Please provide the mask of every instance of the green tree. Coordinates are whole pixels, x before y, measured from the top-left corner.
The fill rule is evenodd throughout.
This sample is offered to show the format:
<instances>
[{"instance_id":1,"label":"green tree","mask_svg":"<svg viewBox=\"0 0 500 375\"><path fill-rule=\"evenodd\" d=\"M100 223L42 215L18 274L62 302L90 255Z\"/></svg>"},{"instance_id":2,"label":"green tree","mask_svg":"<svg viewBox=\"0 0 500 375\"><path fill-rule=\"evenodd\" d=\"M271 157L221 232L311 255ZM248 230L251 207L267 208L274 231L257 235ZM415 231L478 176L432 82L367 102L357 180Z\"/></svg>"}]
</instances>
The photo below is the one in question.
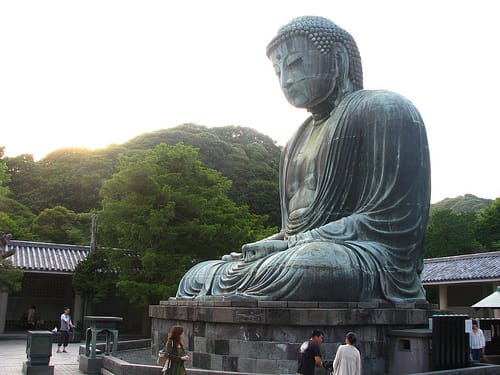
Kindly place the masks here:
<instances>
[{"instance_id":1,"label":"green tree","mask_svg":"<svg viewBox=\"0 0 500 375\"><path fill-rule=\"evenodd\" d=\"M5 213L0 211L0 234L12 234L14 237L17 230L18 231L19 229L17 225L13 219L8 215Z\"/></svg>"},{"instance_id":2,"label":"green tree","mask_svg":"<svg viewBox=\"0 0 500 375\"><path fill-rule=\"evenodd\" d=\"M10 179L9 187L11 192L11 197L18 202L29 208L32 211L38 213L41 211L40 207L44 205L40 203L44 200L43 194L41 189L45 184L44 175L42 177L40 165L35 162L32 154L23 154L12 158L6 158Z\"/></svg>"},{"instance_id":3,"label":"green tree","mask_svg":"<svg viewBox=\"0 0 500 375\"><path fill-rule=\"evenodd\" d=\"M111 176L115 169L113 164L115 161L102 157L97 153L86 149L71 148L67 149L63 149L53 152L40 161L42 168L43 175L46 176L46 183L43 187L42 191L46 200L43 208L58 206L63 206L75 212L87 212L93 209L99 208L99 191L102 185L103 181Z\"/></svg>"},{"instance_id":4,"label":"green tree","mask_svg":"<svg viewBox=\"0 0 500 375\"><path fill-rule=\"evenodd\" d=\"M200 158L205 165L218 171L233 182L227 194L229 198L239 205L248 205L251 212L268 217L267 225L274 226L281 226L278 192L278 174L281 149L272 139L250 128L231 126L209 128L193 124L185 124L177 127L144 134L137 137L128 142L123 146L129 149L149 149L161 143L172 145L182 142L183 143L198 148ZM271 201L275 204L267 203Z\"/></svg>"},{"instance_id":5,"label":"green tree","mask_svg":"<svg viewBox=\"0 0 500 375\"><path fill-rule=\"evenodd\" d=\"M8 167L5 160L4 159L4 147L0 147L0 197L4 197L5 196L9 193L9 188L8 190L7 184L10 180L10 175L6 172L8 171Z\"/></svg>"},{"instance_id":6,"label":"green tree","mask_svg":"<svg viewBox=\"0 0 500 375\"><path fill-rule=\"evenodd\" d=\"M106 149L94 151L78 148L67 148L54 151L36 163L32 155L26 154L7 160L12 181L10 186L14 199L25 205L37 214L47 208L58 206L63 206L75 212L88 212L93 209L100 208L100 202L99 191L104 180L110 178L116 169L118 161L117 156L123 149L118 146L111 146Z\"/></svg>"},{"instance_id":7,"label":"green tree","mask_svg":"<svg viewBox=\"0 0 500 375\"><path fill-rule=\"evenodd\" d=\"M476 232L476 239L488 250L500 250L500 198L498 198L492 202L491 205L485 208L478 213Z\"/></svg>"},{"instance_id":8,"label":"green tree","mask_svg":"<svg viewBox=\"0 0 500 375\"><path fill-rule=\"evenodd\" d=\"M50 242L70 244L88 244L90 241L90 214L86 213L78 214L61 206L45 209L34 219L32 227L32 232L37 239L46 242Z\"/></svg>"},{"instance_id":9,"label":"green tree","mask_svg":"<svg viewBox=\"0 0 500 375\"><path fill-rule=\"evenodd\" d=\"M0 257L0 291L10 293L17 292L21 290L22 286L22 281L24 274L22 270L15 268L11 261L7 259Z\"/></svg>"},{"instance_id":10,"label":"green tree","mask_svg":"<svg viewBox=\"0 0 500 375\"><path fill-rule=\"evenodd\" d=\"M427 228L424 257L429 258L466 254L479 251L479 244L475 237L476 221L476 213L464 212L455 213L449 209L442 210L436 209L431 211Z\"/></svg>"},{"instance_id":11,"label":"green tree","mask_svg":"<svg viewBox=\"0 0 500 375\"><path fill-rule=\"evenodd\" d=\"M113 266L110 261L110 253L112 250L100 249L90 253L86 259L78 263L73 274L73 283L75 288L84 299L95 303L105 301L116 293L117 270Z\"/></svg>"},{"instance_id":12,"label":"green tree","mask_svg":"<svg viewBox=\"0 0 500 375\"><path fill-rule=\"evenodd\" d=\"M264 228L265 218L250 213L247 206L238 207L226 196L232 184L218 172L203 165L196 150L192 147L179 144L175 146L161 144L150 150L138 150L121 158L119 170L111 179L105 182L102 189L103 207L98 223L99 239L107 247L130 249L113 258L113 265L119 269L117 288L135 304L145 305L173 295L180 278L193 263L202 260L216 258L240 248L243 243L253 241L276 230Z\"/></svg>"},{"instance_id":13,"label":"green tree","mask_svg":"<svg viewBox=\"0 0 500 375\"><path fill-rule=\"evenodd\" d=\"M0 197L0 233L11 233L15 239L31 240L33 237L30 230L32 221L36 216L25 206L12 199L5 197Z\"/></svg>"}]
</instances>

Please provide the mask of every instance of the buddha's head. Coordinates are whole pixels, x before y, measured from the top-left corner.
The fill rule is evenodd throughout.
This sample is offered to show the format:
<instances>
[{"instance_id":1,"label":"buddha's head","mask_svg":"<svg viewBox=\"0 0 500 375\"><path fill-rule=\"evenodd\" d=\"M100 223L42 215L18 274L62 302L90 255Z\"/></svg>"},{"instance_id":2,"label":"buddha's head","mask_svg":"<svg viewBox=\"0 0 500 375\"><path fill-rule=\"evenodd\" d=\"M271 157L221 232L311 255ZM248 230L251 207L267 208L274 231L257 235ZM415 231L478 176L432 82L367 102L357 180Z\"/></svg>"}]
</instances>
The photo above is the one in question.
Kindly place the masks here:
<instances>
[{"instance_id":1,"label":"buddha's head","mask_svg":"<svg viewBox=\"0 0 500 375\"><path fill-rule=\"evenodd\" d=\"M290 23L280 28L277 35L267 46L267 54L272 62L286 98L292 105L301 108L305 108L314 114L330 112L336 104L348 93L363 88L362 71L360 55L355 42L351 35L329 20L321 17L307 16L293 19Z\"/></svg>"}]
</instances>

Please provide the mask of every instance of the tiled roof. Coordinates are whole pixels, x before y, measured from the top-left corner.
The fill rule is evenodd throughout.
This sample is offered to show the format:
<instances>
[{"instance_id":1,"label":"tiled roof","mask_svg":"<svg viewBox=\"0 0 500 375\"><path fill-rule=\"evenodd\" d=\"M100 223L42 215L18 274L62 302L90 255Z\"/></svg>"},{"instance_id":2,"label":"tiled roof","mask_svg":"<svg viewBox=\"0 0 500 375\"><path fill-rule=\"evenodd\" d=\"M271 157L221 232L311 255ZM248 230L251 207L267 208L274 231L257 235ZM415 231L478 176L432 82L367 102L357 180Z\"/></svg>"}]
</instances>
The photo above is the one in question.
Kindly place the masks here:
<instances>
[{"instance_id":1,"label":"tiled roof","mask_svg":"<svg viewBox=\"0 0 500 375\"><path fill-rule=\"evenodd\" d=\"M464 255L429 259L424 259L424 267L421 277L423 284L450 282L453 281L467 281L493 279L500 279L500 252L489 252Z\"/></svg>"},{"instance_id":2,"label":"tiled roof","mask_svg":"<svg viewBox=\"0 0 500 375\"><path fill-rule=\"evenodd\" d=\"M46 272L69 273L73 272L78 262L85 260L90 251L90 246L82 246L46 243L10 240L7 245L7 250L15 250L15 254L9 258L16 268L20 268L26 271L39 272Z\"/></svg>"}]
</instances>

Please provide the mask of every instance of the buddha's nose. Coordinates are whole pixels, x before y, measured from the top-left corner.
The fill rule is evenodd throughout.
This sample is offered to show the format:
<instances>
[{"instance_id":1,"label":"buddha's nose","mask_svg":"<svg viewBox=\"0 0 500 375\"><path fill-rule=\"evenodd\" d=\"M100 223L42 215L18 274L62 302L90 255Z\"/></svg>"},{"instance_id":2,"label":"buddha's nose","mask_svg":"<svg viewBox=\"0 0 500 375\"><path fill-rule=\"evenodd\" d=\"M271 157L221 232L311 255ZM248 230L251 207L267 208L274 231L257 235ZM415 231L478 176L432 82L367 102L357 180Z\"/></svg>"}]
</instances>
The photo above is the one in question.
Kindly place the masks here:
<instances>
[{"instance_id":1,"label":"buddha's nose","mask_svg":"<svg viewBox=\"0 0 500 375\"><path fill-rule=\"evenodd\" d=\"M288 88L292 86L294 81L290 74L283 70L281 74L281 86L284 88Z\"/></svg>"}]
</instances>

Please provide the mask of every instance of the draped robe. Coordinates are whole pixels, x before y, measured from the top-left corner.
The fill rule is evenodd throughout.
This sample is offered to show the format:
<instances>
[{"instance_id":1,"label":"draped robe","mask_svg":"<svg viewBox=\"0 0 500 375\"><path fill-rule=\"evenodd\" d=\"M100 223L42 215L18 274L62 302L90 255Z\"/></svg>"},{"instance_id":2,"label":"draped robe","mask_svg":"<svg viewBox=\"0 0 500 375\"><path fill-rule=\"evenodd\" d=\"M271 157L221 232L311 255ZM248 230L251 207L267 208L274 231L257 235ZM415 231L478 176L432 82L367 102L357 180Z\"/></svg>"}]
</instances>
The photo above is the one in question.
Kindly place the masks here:
<instances>
[{"instance_id":1,"label":"draped robe","mask_svg":"<svg viewBox=\"0 0 500 375\"><path fill-rule=\"evenodd\" d=\"M427 139L423 121L413 104L403 97L392 92L359 90L347 95L334 109L322 125L322 137L318 140L313 157L313 176L314 195L311 203L297 214L291 214L287 192L291 182L301 184L307 182L298 180L297 161L308 136L315 125L312 118L305 121L283 150L280 163L280 193L282 216L282 235L289 240L289 249L272 253L254 261L235 260L229 261L218 260L202 262L189 270L179 284L177 298L209 299L215 296L271 300L336 301L363 301L386 300L397 302L426 300L419 276L423 266L423 245L430 199L430 165Z\"/></svg>"}]
</instances>

